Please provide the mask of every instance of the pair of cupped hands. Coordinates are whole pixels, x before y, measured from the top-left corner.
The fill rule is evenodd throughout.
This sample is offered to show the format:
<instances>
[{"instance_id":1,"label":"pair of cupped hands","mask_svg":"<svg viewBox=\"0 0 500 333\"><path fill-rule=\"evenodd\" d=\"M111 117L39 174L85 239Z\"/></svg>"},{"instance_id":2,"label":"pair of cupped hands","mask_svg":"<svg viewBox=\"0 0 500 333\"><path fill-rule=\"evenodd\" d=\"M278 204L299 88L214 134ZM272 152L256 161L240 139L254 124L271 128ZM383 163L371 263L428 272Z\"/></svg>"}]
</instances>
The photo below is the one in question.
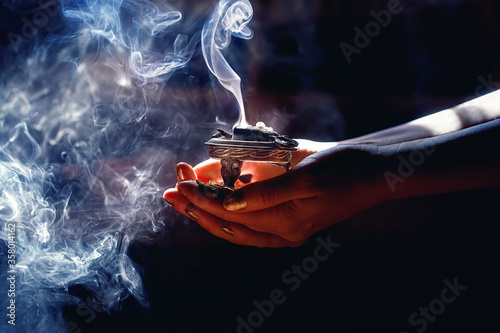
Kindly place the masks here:
<instances>
[{"instance_id":1,"label":"pair of cupped hands","mask_svg":"<svg viewBox=\"0 0 500 333\"><path fill-rule=\"evenodd\" d=\"M251 180L225 198L218 196L204 185L212 181L222 182L219 160L208 160L193 167L185 163L178 163L177 168L178 181L176 188L168 189L164 194L164 198L174 209L190 218L214 235L236 244L263 247L281 247L301 245L313 234L387 199L387 186L377 170L377 158L365 150L332 144L326 149L308 140L300 140L299 151L294 153L292 157L293 168L286 173L283 168L271 164L245 161L240 174Z\"/></svg>"}]
</instances>

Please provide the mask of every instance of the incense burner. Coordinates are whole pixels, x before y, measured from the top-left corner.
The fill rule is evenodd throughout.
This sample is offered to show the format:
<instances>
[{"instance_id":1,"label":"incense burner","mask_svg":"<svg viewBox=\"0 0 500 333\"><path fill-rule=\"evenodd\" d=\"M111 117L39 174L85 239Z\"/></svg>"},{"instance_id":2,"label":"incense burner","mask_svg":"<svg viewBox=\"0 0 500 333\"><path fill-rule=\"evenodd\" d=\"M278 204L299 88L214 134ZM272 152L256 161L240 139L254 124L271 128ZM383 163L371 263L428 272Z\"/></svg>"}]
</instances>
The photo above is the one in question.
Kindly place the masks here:
<instances>
[{"instance_id":1,"label":"incense burner","mask_svg":"<svg viewBox=\"0 0 500 333\"><path fill-rule=\"evenodd\" d=\"M251 161L271 163L282 167L289 171L292 165L291 160L292 152L297 150L298 143L296 141L278 133L267 127L262 123L257 123L257 126L249 126L246 128L235 127L232 134L218 128L218 133L211 137L205 144L209 150L209 158L220 159L221 167L221 174L225 188L234 189L235 183L239 178L244 161Z\"/></svg>"}]
</instances>

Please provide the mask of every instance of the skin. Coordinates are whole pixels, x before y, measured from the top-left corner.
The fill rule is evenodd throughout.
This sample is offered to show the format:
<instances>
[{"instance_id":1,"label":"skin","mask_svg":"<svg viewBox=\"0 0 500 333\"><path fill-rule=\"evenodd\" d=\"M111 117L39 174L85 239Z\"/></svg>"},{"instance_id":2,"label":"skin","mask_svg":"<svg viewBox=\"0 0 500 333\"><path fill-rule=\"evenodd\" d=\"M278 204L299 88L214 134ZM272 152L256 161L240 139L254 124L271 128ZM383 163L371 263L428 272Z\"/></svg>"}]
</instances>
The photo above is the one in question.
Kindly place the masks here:
<instances>
[{"instance_id":1,"label":"skin","mask_svg":"<svg viewBox=\"0 0 500 333\"><path fill-rule=\"evenodd\" d=\"M281 168L263 163L245 162L241 175L252 174L251 182L243 185L224 200L217 197L202 184L196 181L221 180L219 161L208 160L193 168L184 162L177 165L178 181L175 189L168 189L163 196L178 212L187 216L216 236L237 244L261 247L280 247L301 245L312 234L380 203L403 198L496 186L500 186L500 151L498 145L500 135L500 114L500 90L464 104L399 126L358 138L334 143L318 143L300 139L299 151L293 155L294 168L285 174ZM403 161L416 161L410 172L401 167Z\"/></svg>"}]
</instances>

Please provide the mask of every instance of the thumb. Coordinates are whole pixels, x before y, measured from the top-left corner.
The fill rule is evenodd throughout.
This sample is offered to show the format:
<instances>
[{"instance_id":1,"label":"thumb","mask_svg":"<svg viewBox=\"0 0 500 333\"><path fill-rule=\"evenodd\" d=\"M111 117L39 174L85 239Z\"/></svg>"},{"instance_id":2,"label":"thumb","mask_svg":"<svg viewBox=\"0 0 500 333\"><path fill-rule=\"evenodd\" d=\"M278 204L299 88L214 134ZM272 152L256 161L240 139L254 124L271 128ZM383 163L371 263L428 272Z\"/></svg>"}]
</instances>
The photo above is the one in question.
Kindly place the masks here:
<instances>
[{"instance_id":1,"label":"thumb","mask_svg":"<svg viewBox=\"0 0 500 333\"><path fill-rule=\"evenodd\" d=\"M277 205L281 203L295 199L306 198L313 195L311 189L306 185L305 176L302 172L292 170L282 175L259 182L256 182L245 186L233 192L224 200L223 205L226 210L235 212L238 211L243 211L245 212L259 210Z\"/></svg>"}]
</instances>

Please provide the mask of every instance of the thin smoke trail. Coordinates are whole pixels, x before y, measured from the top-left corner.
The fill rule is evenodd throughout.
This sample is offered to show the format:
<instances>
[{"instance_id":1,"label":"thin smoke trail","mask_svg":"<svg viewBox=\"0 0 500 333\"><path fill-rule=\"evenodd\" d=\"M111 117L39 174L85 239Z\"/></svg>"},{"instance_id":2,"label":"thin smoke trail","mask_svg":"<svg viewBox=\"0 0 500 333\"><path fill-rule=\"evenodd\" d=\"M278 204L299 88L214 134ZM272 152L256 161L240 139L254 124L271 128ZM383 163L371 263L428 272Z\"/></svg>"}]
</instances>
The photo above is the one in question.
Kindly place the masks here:
<instances>
[{"instance_id":1,"label":"thin smoke trail","mask_svg":"<svg viewBox=\"0 0 500 333\"><path fill-rule=\"evenodd\" d=\"M165 221L161 214L164 204L161 198L164 167L169 161L165 155L182 141L188 146L189 116L181 102L164 96L169 80L176 73L184 69L199 50L200 32L189 35L177 33L183 16L164 2L121 0L100 1L92 0L62 0L59 8L64 24L45 36L45 41L34 39L27 54L20 56L11 50L3 49L4 63L8 63L0 81L0 236L0 282L2 317L0 324L2 331L12 329L4 312L11 298L5 297L9 288L7 256L11 225L15 226L15 273L16 331L35 332L62 332L66 330L61 306L79 304L80 300L69 291L74 286L83 286L106 313L119 310L121 302L131 294L144 307L148 307L148 298L142 281L141 270L129 257L128 251L133 240L151 238L162 229ZM230 6L224 1L220 5L236 16L235 21L228 16L220 22L230 30L214 32L218 46L227 46L231 34L249 38L251 34L245 25L251 16L251 8L247 1L232 2ZM209 68L218 70L217 62L228 65L223 58L210 60ZM154 120L166 118L159 124Z\"/></svg>"},{"instance_id":2,"label":"thin smoke trail","mask_svg":"<svg viewBox=\"0 0 500 333\"><path fill-rule=\"evenodd\" d=\"M253 10L249 1L245 0L221 0L213 11L210 18L203 28L201 41L203 54L208 67L212 74L217 78L221 85L232 93L235 97L239 106L240 117L235 126L244 126L248 125L246 118L241 88L241 79L229 65L221 52L229 46L232 35L244 39L249 39L253 37L253 31L247 26L253 15Z\"/></svg>"}]
</instances>

